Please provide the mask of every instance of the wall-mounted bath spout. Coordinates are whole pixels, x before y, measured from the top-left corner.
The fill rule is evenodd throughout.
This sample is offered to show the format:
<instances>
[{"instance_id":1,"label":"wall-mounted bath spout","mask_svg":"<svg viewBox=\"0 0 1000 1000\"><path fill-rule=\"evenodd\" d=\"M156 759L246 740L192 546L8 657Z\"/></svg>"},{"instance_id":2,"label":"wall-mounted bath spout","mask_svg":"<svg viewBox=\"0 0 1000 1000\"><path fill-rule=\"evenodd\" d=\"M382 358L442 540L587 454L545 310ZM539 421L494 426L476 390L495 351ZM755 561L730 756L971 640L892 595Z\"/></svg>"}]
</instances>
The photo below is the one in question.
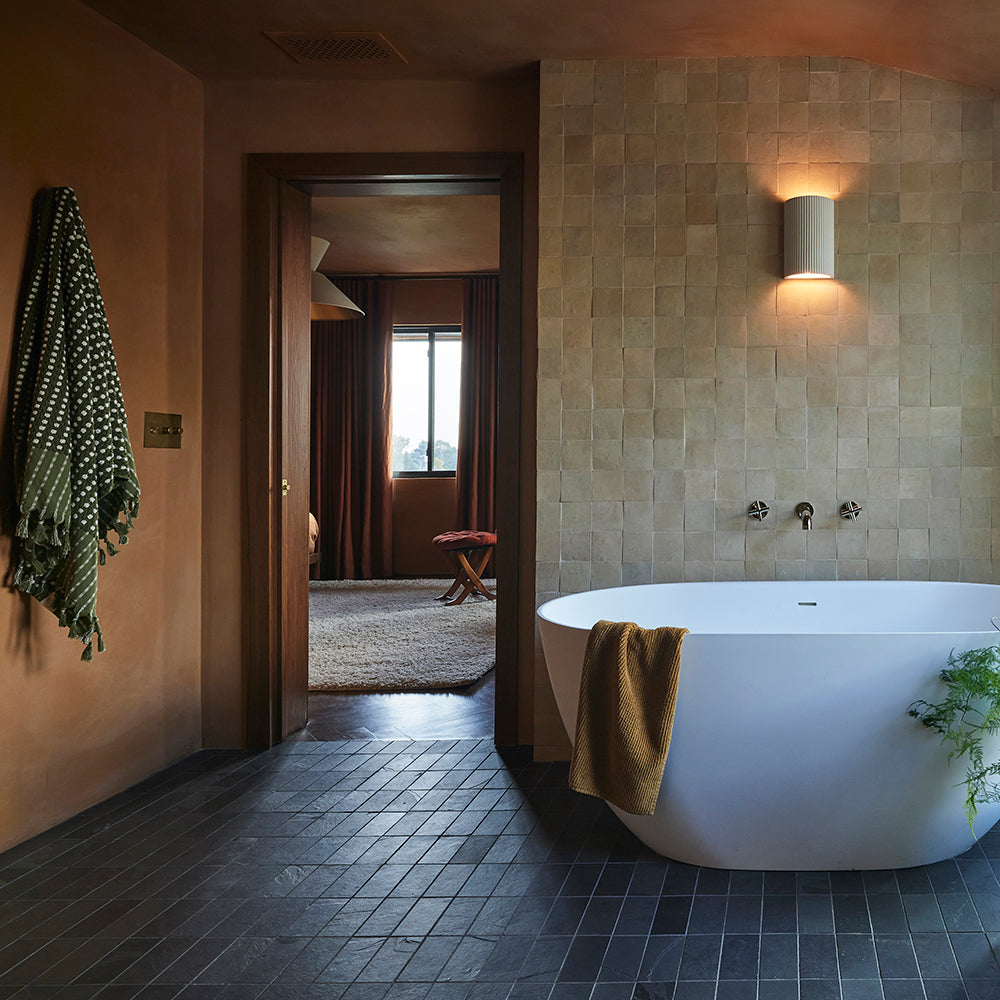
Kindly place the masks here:
<instances>
[{"instance_id":1,"label":"wall-mounted bath spout","mask_svg":"<svg viewBox=\"0 0 1000 1000\"><path fill-rule=\"evenodd\" d=\"M795 508L795 514L801 519L803 530L811 530L812 526L812 516L814 513L814 507L808 502L800 502Z\"/></svg>"}]
</instances>

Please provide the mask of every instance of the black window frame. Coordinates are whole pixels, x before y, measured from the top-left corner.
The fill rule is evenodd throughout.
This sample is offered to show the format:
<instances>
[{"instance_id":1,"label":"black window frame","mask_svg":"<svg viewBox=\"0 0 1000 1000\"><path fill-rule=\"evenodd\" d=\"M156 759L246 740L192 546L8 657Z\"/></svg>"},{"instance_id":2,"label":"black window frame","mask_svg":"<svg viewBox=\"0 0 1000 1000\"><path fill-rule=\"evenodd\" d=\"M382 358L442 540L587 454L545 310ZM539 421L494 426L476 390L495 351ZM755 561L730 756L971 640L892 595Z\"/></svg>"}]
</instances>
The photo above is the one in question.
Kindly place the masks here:
<instances>
[{"instance_id":1,"label":"black window frame","mask_svg":"<svg viewBox=\"0 0 1000 1000\"><path fill-rule=\"evenodd\" d=\"M435 341L438 335L446 335L441 338L450 341L461 340L462 327L458 324L393 324L393 340L428 340L428 377L427 470L392 471L392 478L456 478L458 470L433 470L434 452L433 434L435 409L434 391L435 381ZM402 334L397 339L397 332Z\"/></svg>"}]
</instances>

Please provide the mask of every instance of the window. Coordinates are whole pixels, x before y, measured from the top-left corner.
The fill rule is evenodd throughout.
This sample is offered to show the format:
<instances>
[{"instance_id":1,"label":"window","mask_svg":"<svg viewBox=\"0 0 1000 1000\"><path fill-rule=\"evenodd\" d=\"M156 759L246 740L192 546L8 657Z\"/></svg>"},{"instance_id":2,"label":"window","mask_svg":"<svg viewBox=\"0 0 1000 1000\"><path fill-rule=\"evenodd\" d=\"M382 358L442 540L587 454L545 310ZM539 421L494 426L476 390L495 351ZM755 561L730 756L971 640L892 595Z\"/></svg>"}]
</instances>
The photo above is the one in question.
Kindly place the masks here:
<instances>
[{"instance_id":1,"label":"window","mask_svg":"<svg viewBox=\"0 0 1000 1000\"><path fill-rule=\"evenodd\" d=\"M392 419L393 475L397 477L438 476L454 476L457 465L461 355L461 328L457 326L432 325L428 326L395 326L393 330L392 375Z\"/></svg>"}]
</instances>

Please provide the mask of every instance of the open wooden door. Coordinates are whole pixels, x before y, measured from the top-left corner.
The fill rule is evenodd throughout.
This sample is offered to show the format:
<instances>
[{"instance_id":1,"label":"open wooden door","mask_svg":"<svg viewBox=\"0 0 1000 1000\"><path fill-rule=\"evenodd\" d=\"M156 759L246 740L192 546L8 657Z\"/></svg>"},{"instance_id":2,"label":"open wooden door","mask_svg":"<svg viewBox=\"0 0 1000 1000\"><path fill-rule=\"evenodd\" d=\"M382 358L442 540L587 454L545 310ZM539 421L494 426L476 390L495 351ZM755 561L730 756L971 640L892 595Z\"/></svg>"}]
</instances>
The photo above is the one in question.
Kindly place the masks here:
<instances>
[{"instance_id":1,"label":"open wooden door","mask_svg":"<svg viewBox=\"0 0 1000 1000\"><path fill-rule=\"evenodd\" d=\"M280 574L280 738L303 727L308 720L308 535L310 444L310 369L311 347L310 310L310 196L286 183L282 185L280 199L280 356L278 360L280 404L281 561Z\"/></svg>"},{"instance_id":2,"label":"open wooden door","mask_svg":"<svg viewBox=\"0 0 1000 1000\"><path fill-rule=\"evenodd\" d=\"M308 551L310 335L310 197L267 171L250 168L247 175L248 195L259 211L252 216L248 234L248 333L244 362L244 433L247 549L244 566L246 586L247 743L256 748L271 746L306 723L308 671Z\"/></svg>"}]
</instances>

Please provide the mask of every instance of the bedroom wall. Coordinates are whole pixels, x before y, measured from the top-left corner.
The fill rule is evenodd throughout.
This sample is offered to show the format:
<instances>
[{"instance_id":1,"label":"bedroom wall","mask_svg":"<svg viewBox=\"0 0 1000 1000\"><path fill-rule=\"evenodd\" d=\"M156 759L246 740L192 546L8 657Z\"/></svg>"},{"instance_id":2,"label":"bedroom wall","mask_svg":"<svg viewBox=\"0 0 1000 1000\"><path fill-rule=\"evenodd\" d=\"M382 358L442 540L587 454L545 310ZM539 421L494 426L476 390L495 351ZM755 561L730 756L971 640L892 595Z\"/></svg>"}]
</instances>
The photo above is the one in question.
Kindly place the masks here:
<instances>
[{"instance_id":1,"label":"bedroom wall","mask_svg":"<svg viewBox=\"0 0 1000 1000\"><path fill-rule=\"evenodd\" d=\"M462 322L463 297L462 292L462 281L458 279L421 279L402 279L394 282L393 299L393 323L398 324L422 324L437 323L458 324Z\"/></svg>"},{"instance_id":2,"label":"bedroom wall","mask_svg":"<svg viewBox=\"0 0 1000 1000\"><path fill-rule=\"evenodd\" d=\"M544 63L541 76L537 600L565 592L647 582L755 579L930 579L995 582L1000 545L996 378L998 196L995 190L998 108L994 95L852 59L754 59ZM782 201L807 192L836 199L836 281L781 280ZM558 756L566 746L542 669L538 670L536 748ZM793 507L806 498L815 505L814 531L803 532ZM854 525L839 518L839 504L853 498L866 508ZM763 523L747 521L750 500L767 500L773 512Z\"/></svg>"},{"instance_id":3,"label":"bedroom wall","mask_svg":"<svg viewBox=\"0 0 1000 1000\"><path fill-rule=\"evenodd\" d=\"M6 432L7 391L17 296L31 219L32 197L42 187L71 186L77 193L98 270L122 383L142 494L141 511L127 545L99 571L98 609L108 648L90 663L80 662L81 646L39 605L3 589L0 598L0 851L70 816L200 748L200 713L202 92L197 80L73 0L39 0L30 4L7 4L0 44L0 274L0 420ZM181 450L142 450L143 412L148 410L182 413L185 431ZM0 538L0 565L9 565L10 543L6 527ZM6 508L11 479L8 466L0 476Z\"/></svg>"},{"instance_id":4,"label":"bedroom wall","mask_svg":"<svg viewBox=\"0 0 1000 1000\"><path fill-rule=\"evenodd\" d=\"M393 480L392 489L393 517L393 575L405 577L441 577L449 575L450 567L446 558L430 543L435 535L455 528L456 489L454 478L400 478Z\"/></svg>"},{"instance_id":5,"label":"bedroom wall","mask_svg":"<svg viewBox=\"0 0 1000 1000\"><path fill-rule=\"evenodd\" d=\"M213 374L213 391L205 401L204 480L204 546L203 684L205 693L204 740L208 746L241 746L244 740L245 679L241 622L241 386L242 301L244 249L243 164L246 153L307 152L519 151L526 155L523 366L522 393L526 401L522 437L523 510L521 565L528 591L533 587L534 517L534 388L536 215L537 82L483 83L395 81L374 83L334 82L313 84L205 83L205 222L206 245L213 247L205 262L205 307L204 367ZM529 719L534 665L530 628L521 655L523 716ZM533 606L522 609L529 621ZM530 727L520 738L530 742Z\"/></svg>"}]
</instances>

